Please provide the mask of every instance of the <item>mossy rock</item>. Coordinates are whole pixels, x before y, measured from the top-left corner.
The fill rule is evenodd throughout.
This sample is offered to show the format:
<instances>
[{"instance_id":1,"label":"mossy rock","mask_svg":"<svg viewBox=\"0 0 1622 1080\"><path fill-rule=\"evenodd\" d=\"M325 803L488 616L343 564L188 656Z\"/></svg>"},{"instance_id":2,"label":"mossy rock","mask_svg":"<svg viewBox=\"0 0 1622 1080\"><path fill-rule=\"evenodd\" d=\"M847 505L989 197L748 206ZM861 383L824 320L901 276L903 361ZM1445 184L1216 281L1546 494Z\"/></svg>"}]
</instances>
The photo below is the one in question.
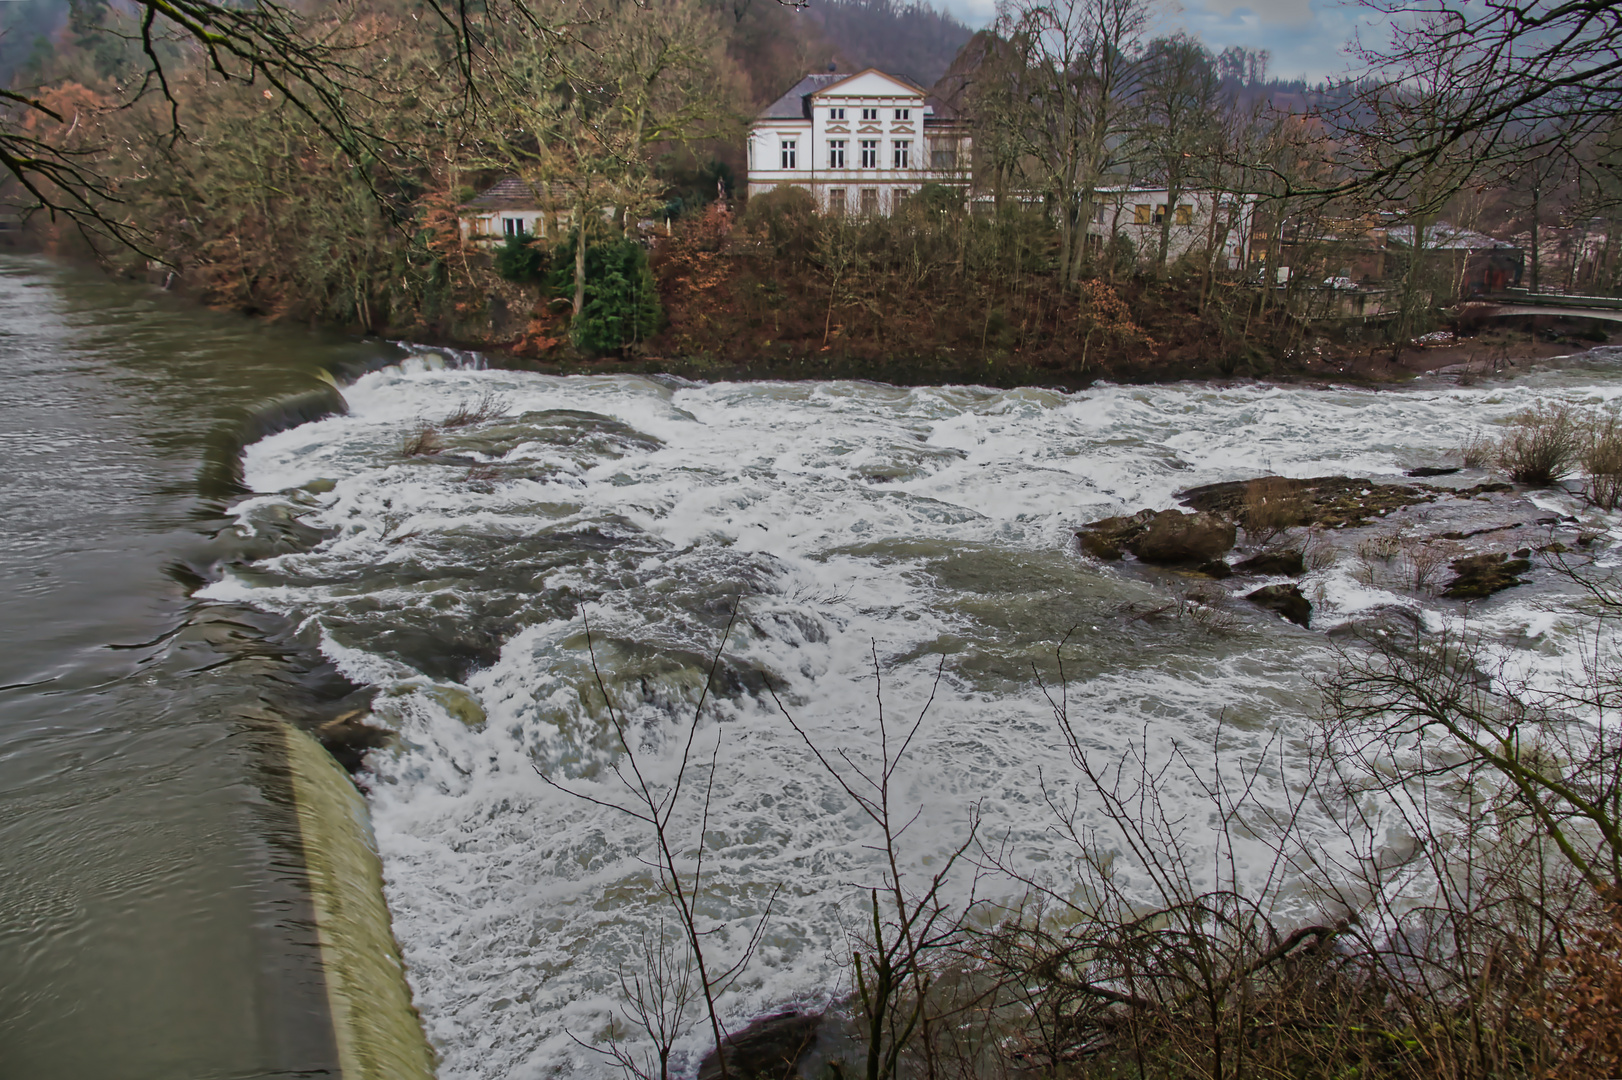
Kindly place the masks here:
<instances>
[{"instance_id":1,"label":"mossy rock","mask_svg":"<svg viewBox=\"0 0 1622 1080\"><path fill-rule=\"evenodd\" d=\"M1530 572L1530 561L1525 558L1514 558L1502 552L1477 555L1455 560L1449 564L1457 576L1443 591L1442 596L1457 599L1472 599L1481 598L1511 587L1527 583L1520 575Z\"/></svg>"}]
</instances>

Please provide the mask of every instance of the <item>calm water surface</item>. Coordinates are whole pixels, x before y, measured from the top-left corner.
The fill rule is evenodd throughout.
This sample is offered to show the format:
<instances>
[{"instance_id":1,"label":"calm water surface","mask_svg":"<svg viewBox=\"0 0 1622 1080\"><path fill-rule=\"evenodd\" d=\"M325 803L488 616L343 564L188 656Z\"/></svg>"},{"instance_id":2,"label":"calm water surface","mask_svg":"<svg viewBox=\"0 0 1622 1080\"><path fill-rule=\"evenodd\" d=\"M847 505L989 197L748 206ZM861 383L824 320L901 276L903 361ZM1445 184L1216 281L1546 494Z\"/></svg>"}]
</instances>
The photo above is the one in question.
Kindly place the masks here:
<instances>
[{"instance_id":1,"label":"calm water surface","mask_svg":"<svg viewBox=\"0 0 1622 1080\"><path fill-rule=\"evenodd\" d=\"M306 1076L330 1073L333 1051L291 819L273 746L271 710L314 692L287 672L275 625L223 606L196 610L186 597L198 571L234 554L213 537L231 436L256 401L311 387L317 369L365 364L364 347L187 308L147 288L115 284L35 260L0 258L0 800L0 1076L33 1080Z\"/></svg>"}]
</instances>

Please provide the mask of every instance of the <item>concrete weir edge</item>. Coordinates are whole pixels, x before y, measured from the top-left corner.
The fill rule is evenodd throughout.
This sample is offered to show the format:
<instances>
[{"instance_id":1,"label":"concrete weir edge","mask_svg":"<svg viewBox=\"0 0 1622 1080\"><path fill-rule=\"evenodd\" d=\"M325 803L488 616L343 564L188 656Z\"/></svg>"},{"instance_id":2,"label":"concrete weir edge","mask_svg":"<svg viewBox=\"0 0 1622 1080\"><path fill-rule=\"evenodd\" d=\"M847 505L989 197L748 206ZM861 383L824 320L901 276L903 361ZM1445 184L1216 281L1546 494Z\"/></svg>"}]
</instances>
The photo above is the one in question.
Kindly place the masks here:
<instances>
[{"instance_id":1,"label":"concrete weir edge","mask_svg":"<svg viewBox=\"0 0 1622 1080\"><path fill-rule=\"evenodd\" d=\"M434 1080L435 1061L413 1001L383 892L382 868L364 799L343 770L317 741L292 725L283 724L287 754L342 1080Z\"/></svg>"}]
</instances>

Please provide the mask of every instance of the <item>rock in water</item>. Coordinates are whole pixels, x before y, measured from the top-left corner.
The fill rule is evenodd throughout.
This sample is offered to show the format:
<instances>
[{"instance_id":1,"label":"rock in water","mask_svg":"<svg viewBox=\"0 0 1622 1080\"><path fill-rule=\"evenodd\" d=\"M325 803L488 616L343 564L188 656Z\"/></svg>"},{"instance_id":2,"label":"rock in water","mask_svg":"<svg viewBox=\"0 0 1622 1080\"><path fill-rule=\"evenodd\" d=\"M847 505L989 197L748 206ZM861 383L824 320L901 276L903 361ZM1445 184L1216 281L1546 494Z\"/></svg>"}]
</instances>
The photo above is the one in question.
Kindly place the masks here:
<instances>
[{"instance_id":1,"label":"rock in water","mask_svg":"<svg viewBox=\"0 0 1622 1080\"><path fill-rule=\"evenodd\" d=\"M758 1019L725 1039L725 1058L729 1080L778 1080L796 1075L796 1066L815 1041L822 1015L786 1012ZM721 1074L720 1061L713 1050L703 1061L697 1075L697 1080L718 1080Z\"/></svg>"},{"instance_id":2,"label":"rock in water","mask_svg":"<svg viewBox=\"0 0 1622 1080\"><path fill-rule=\"evenodd\" d=\"M1311 606L1296 584L1266 586L1247 595L1247 599L1261 607L1273 611L1305 628L1309 626Z\"/></svg>"},{"instance_id":3,"label":"rock in water","mask_svg":"<svg viewBox=\"0 0 1622 1080\"><path fill-rule=\"evenodd\" d=\"M1234 566L1234 570L1239 574L1296 576L1304 573L1304 559L1302 551L1283 551L1279 552L1266 552L1241 561Z\"/></svg>"},{"instance_id":4,"label":"rock in water","mask_svg":"<svg viewBox=\"0 0 1622 1080\"><path fill-rule=\"evenodd\" d=\"M1530 571L1530 561L1525 558L1511 558L1503 553L1489 553L1455 560L1449 564L1457 576L1442 592L1443 597L1469 599L1483 597L1510 587L1526 583L1519 575Z\"/></svg>"},{"instance_id":5,"label":"rock in water","mask_svg":"<svg viewBox=\"0 0 1622 1080\"><path fill-rule=\"evenodd\" d=\"M1076 534L1081 546L1086 553L1094 557L1110 561L1120 559L1129 540L1142 534L1147 522L1154 516L1152 511L1141 511L1133 515L1107 518L1089 524Z\"/></svg>"},{"instance_id":6,"label":"rock in water","mask_svg":"<svg viewBox=\"0 0 1622 1080\"><path fill-rule=\"evenodd\" d=\"M1166 510L1155 514L1141 534L1127 541L1126 546L1140 559L1146 562L1164 564L1206 563L1216 559L1232 547L1236 539L1235 524L1213 514L1203 512L1187 513L1176 510Z\"/></svg>"},{"instance_id":7,"label":"rock in water","mask_svg":"<svg viewBox=\"0 0 1622 1080\"><path fill-rule=\"evenodd\" d=\"M393 741L394 733L388 729L372 725L364 721L372 715L367 709L356 709L318 726L314 733L323 746L349 773L356 773L363 767L365 755L368 751L388 745Z\"/></svg>"}]
</instances>

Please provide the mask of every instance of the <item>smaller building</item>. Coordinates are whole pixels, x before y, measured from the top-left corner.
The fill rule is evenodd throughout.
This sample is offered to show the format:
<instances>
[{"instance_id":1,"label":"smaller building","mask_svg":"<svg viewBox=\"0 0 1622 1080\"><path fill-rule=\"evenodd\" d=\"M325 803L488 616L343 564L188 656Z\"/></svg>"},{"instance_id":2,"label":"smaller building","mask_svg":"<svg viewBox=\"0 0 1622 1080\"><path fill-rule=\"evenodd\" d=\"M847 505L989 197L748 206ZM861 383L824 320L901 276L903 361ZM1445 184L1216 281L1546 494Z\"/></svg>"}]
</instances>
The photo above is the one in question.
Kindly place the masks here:
<instances>
[{"instance_id":1,"label":"smaller building","mask_svg":"<svg viewBox=\"0 0 1622 1080\"><path fill-rule=\"evenodd\" d=\"M1121 236L1131 241L1140 261L1145 261L1158 253L1164 222L1170 217L1167 256L1168 262L1215 244L1226 267L1236 270L1246 265L1256 203L1255 196L1222 194L1192 190L1180 192L1174 204L1166 187L1120 186L1100 189L1096 194L1095 209L1087 231L1101 244L1107 244L1112 237Z\"/></svg>"},{"instance_id":2,"label":"smaller building","mask_svg":"<svg viewBox=\"0 0 1622 1080\"><path fill-rule=\"evenodd\" d=\"M1520 285L1525 263L1525 252L1515 244L1443 221L1438 221L1424 230L1419 256L1435 271L1447 275L1454 298L1498 292L1506 288ZM1415 246L1415 225L1397 225L1386 229L1387 244L1393 249L1412 251Z\"/></svg>"},{"instance_id":3,"label":"smaller building","mask_svg":"<svg viewBox=\"0 0 1622 1080\"><path fill-rule=\"evenodd\" d=\"M476 241L499 242L514 236L548 237L560 225L566 229L569 215L550 209L542 193L519 177L509 175L459 208L460 225L464 239Z\"/></svg>"},{"instance_id":4,"label":"smaller building","mask_svg":"<svg viewBox=\"0 0 1622 1080\"><path fill-rule=\"evenodd\" d=\"M751 127L748 143L748 191L751 197L787 184L807 189L825 212L889 215L907 195L928 184L968 185L970 141L966 126L938 106L924 89L907 79L871 68L856 74L820 73L808 75L759 114Z\"/></svg>"}]
</instances>

